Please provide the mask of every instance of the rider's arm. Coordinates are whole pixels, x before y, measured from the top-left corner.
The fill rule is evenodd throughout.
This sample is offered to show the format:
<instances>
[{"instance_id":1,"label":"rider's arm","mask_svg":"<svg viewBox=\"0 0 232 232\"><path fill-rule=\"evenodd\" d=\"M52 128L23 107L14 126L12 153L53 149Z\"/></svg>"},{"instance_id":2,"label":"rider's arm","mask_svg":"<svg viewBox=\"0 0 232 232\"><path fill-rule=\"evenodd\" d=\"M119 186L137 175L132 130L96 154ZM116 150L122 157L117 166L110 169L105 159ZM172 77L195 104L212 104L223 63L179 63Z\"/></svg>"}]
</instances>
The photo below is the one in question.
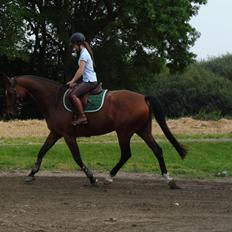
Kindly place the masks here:
<instances>
[{"instance_id":1,"label":"rider's arm","mask_svg":"<svg viewBox=\"0 0 232 232\"><path fill-rule=\"evenodd\" d=\"M82 60L81 59L79 67L74 76L72 80L72 82L76 82L83 74L86 62Z\"/></svg>"},{"instance_id":2,"label":"rider's arm","mask_svg":"<svg viewBox=\"0 0 232 232\"><path fill-rule=\"evenodd\" d=\"M82 60L81 59L79 67L71 81L67 82L67 83L71 88L76 82L83 74L86 62Z\"/></svg>"}]
</instances>

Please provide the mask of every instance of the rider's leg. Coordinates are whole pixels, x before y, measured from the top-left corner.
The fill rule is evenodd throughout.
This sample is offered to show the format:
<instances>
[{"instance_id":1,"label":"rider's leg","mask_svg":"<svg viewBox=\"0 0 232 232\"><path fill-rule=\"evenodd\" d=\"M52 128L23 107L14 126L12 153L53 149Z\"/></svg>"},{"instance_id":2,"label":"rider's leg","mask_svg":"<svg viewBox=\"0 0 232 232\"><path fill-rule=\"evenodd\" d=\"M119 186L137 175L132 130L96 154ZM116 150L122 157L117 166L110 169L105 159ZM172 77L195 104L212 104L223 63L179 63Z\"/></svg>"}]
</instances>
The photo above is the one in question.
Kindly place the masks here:
<instances>
[{"instance_id":1,"label":"rider's leg","mask_svg":"<svg viewBox=\"0 0 232 232\"><path fill-rule=\"evenodd\" d=\"M72 94L71 96L70 94L70 99L74 107L76 112L75 112L78 117L78 118L73 120L72 123L74 126L80 124L87 124L88 122L87 123L87 118L84 112L82 104L80 100L76 95Z\"/></svg>"},{"instance_id":2,"label":"rider's leg","mask_svg":"<svg viewBox=\"0 0 232 232\"><path fill-rule=\"evenodd\" d=\"M97 82L83 82L74 87L74 88L70 93L69 98L70 96L70 100L73 105L75 109L75 113L78 115L78 119L74 118L74 120L72 123L73 125L82 124L87 124L87 118L84 112L82 104L79 98L78 97L82 96L87 93L87 92L91 90L96 86Z\"/></svg>"}]
</instances>

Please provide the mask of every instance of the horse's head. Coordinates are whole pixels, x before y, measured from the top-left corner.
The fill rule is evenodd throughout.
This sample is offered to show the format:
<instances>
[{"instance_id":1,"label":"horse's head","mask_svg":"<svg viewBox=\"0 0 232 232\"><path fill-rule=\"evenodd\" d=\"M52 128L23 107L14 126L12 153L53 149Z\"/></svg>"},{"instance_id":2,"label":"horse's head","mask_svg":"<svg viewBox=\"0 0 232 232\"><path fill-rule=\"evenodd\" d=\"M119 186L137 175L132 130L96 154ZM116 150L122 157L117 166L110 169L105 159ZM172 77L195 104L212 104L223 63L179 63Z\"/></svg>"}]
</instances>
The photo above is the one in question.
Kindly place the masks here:
<instances>
[{"instance_id":1,"label":"horse's head","mask_svg":"<svg viewBox=\"0 0 232 232\"><path fill-rule=\"evenodd\" d=\"M11 117L19 116L20 115L23 104L23 100L26 95L26 89L25 89L17 84L17 79L15 78L10 78L5 76L5 87L6 105L6 114Z\"/></svg>"}]
</instances>

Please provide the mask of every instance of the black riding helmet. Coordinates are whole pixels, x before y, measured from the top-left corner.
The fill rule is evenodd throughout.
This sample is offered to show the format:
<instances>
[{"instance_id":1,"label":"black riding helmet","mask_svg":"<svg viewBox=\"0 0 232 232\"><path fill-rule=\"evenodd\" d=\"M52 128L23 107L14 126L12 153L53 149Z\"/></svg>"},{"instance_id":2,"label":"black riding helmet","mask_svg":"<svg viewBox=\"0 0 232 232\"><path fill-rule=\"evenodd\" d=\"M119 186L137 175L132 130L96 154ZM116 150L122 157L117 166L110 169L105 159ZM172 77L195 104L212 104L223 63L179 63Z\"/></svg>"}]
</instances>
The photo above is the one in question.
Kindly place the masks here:
<instances>
[{"instance_id":1,"label":"black riding helmet","mask_svg":"<svg viewBox=\"0 0 232 232\"><path fill-rule=\"evenodd\" d=\"M73 44L77 44L85 42L85 37L82 33L78 32L77 32L73 34L72 35L70 39L70 43Z\"/></svg>"}]
</instances>

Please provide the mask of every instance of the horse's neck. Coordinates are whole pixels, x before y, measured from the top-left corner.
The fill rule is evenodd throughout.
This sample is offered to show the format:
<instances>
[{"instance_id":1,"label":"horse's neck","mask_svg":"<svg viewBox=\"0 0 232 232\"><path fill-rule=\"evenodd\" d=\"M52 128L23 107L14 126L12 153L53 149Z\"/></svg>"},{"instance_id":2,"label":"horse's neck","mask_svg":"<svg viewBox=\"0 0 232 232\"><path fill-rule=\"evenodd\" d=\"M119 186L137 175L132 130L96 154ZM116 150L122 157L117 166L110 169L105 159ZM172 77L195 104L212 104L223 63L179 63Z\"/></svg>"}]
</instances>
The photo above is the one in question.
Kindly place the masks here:
<instances>
[{"instance_id":1,"label":"horse's neck","mask_svg":"<svg viewBox=\"0 0 232 232\"><path fill-rule=\"evenodd\" d=\"M54 109L55 105L56 98L59 86L57 83L57 85L55 84L46 82L46 80L42 80L30 78L17 78L17 83L26 89L28 93L37 103L38 104L45 115L48 115L50 111Z\"/></svg>"}]
</instances>

